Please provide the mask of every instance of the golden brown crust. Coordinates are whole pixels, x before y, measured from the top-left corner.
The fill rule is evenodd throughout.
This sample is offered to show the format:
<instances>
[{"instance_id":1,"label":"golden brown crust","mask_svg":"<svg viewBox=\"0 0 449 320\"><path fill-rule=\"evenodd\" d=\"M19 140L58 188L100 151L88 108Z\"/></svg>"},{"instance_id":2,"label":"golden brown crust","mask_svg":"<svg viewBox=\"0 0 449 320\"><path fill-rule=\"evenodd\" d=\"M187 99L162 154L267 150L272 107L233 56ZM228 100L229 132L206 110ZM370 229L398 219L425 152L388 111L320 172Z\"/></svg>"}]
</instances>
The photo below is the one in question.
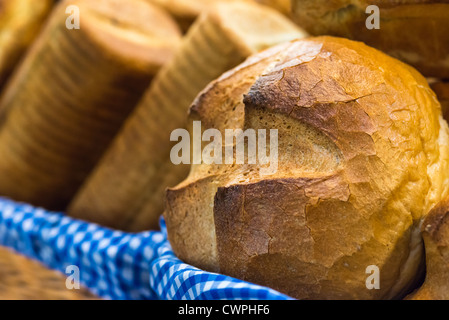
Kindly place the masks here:
<instances>
[{"instance_id":1,"label":"golden brown crust","mask_svg":"<svg viewBox=\"0 0 449 320\"><path fill-rule=\"evenodd\" d=\"M264 180L253 184L237 185L218 188L214 203L214 217L219 257L220 271L242 279L258 282L296 297L331 298L327 296L320 296L321 286L318 282L326 278L329 266L340 253L336 248L345 246L352 235L348 234L344 237L339 237L342 225L347 226L352 233L369 232L360 227L361 219L354 207L346 203L350 194L342 175L317 178ZM320 218L326 218L318 211L315 196L320 194L325 196L320 202L320 207L328 209L326 215L332 214L335 218L325 225L320 225ZM315 228L327 228L326 239L314 240ZM307 274L306 270L313 268L314 272ZM300 287L298 283L298 277L302 278ZM346 282L348 278L343 278L339 281ZM362 281L352 277L351 281Z\"/></svg>"},{"instance_id":2,"label":"golden brown crust","mask_svg":"<svg viewBox=\"0 0 449 320\"><path fill-rule=\"evenodd\" d=\"M325 0L294 0L292 9L297 23L314 35L333 35L361 41L414 66L426 76L449 77L449 35L446 31L449 27L449 1L439 1L376 1L360 0L356 1L340 0L329 1ZM369 15L365 12L367 7L372 4L379 6L380 10L380 30L369 30L365 24Z\"/></svg>"},{"instance_id":3,"label":"golden brown crust","mask_svg":"<svg viewBox=\"0 0 449 320\"><path fill-rule=\"evenodd\" d=\"M439 104L424 78L414 69L376 50L357 42L338 38L320 37L288 43L255 56L209 85L196 100L191 110L192 119L201 119L204 129L215 128L223 132L225 128L279 129L279 170L272 176L259 176L259 165L193 165L189 178L168 192L166 218L170 241L176 254L186 262L275 288L300 299L373 299L401 297L418 277L423 256L419 227L420 220L448 191L447 185L449 168L447 146L449 141L447 124L441 119ZM365 269L371 265L380 267L381 290L367 290ZM207 261L203 257L217 257Z\"/></svg>"}]
</instances>

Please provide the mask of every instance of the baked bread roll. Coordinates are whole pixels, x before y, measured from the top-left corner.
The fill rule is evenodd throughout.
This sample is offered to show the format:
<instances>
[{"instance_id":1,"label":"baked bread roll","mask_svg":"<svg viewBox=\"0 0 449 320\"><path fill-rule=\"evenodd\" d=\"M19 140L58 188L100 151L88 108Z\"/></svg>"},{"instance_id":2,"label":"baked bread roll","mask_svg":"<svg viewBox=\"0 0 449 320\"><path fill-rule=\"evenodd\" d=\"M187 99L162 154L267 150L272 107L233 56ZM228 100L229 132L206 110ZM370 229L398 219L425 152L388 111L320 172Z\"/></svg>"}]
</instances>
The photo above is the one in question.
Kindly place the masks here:
<instances>
[{"instance_id":1,"label":"baked bread roll","mask_svg":"<svg viewBox=\"0 0 449 320\"><path fill-rule=\"evenodd\" d=\"M181 40L181 32L171 17L161 9L140 0L75 0L61 3L53 13L48 24L9 83L0 102L0 194L52 210L65 210L69 202L140 98L161 66L172 57ZM66 25L68 4L78 6L80 13L80 29L68 29Z\"/></svg>"},{"instance_id":2,"label":"baked bread roll","mask_svg":"<svg viewBox=\"0 0 449 320\"><path fill-rule=\"evenodd\" d=\"M203 131L210 128L218 129L225 138L227 129L277 130L278 140L277 145L267 138L267 153L278 152L277 170L273 175L260 174L267 165L259 162L255 164L236 164L234 155L233 165L205 164L193 165L189 177L176 187L168 190L164 215L171 244L176 255L185 262L207 270L221 273L270 287L299 299L385 299L402 297L413 284L422 267L423 251L419 227L421 219L437 203L449 193L449 140L447 123L442 119L440 106L424 77L411 67L359 42L334 37L319 37L283 44L256 55L210 84L196 99L190 111L190 120L200 120ZM370 265L379 267L380 289L367 290L367 269Z\"/></svg>"},{"instance_id":3,"label":"baked bread roll","mask_svg":"<svg viewBox=\"0 0 449 320\"><path fill-rule=\"evenodd\" d=\"M43 23L53 4L53 0L0 0L0 88L2 87L25 51L38 33Z\"/></svg>"},{"instance_id":4,"label":"baked bread roll","mask_svg":"<svg viewBox=\"0 0 449 320\"><path fill-rule=\"evenodd\" d=\"M153 82L150 88L109 149L69 207L68 212L72 216L111 227L134 231L158 228L159 218L163 211L165 189L170 186L174 186L185 178L188 173L189 165L175 166L170 162L170 152L172 145L170 138L172 130L185 127L188 108L198 93L211 81L238 64L251 54L275 44L296 38L303 38L306 34L281 14L267 7L253 3L237 2L227 3L216 3L195 22L172 61L164 67Z\"/></svg>"},{"instance_id":5,"label":"baked bread roll","mask_svg":"<svg viewBox=\"0 0 449 320\"><path fill-rule=\"evenodd\" d=\"M445 0L364 0L357 1L342 0L292 0L293 15L298 23L313 35L334 35L362 41L414 66L426 76L430 77L445 78L449 77L449 25L449 2ZM380 10L380 29L369 29L365 26L373 11L366 13L368 5L376 5Z\"/></svg>"},{"instance_id":6,"label":"baked bread roll","mask_svg":"<svg viewBox=\"0 0 449 320\"><path fill-rule=\"evenodd\" d=\"M411 300L449 300L449 199L445 199L432 210L423 222L422 229L422 233L425 244L426 260L426 278L423 286L407 298Z\"/></svg>"}]
</instances>

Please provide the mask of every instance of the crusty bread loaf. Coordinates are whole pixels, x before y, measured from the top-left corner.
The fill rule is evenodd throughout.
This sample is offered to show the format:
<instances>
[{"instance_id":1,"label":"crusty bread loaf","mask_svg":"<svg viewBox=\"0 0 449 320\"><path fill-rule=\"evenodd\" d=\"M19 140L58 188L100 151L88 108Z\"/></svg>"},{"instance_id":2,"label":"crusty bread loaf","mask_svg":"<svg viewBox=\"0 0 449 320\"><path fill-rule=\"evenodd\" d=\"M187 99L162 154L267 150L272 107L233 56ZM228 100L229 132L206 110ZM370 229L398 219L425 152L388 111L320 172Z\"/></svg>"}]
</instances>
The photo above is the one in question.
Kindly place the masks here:
<instances>
[{"instance_id":1,"label":"crusty bread loaf","mask_svg":"<svg viewBox=\"0 0 449 320\"><path fill-rule=\"evenodd\" d=\"M275 44L296 38L303 38L306 34L281 14L270 8L253 3L237 2L215 4L197 20L188 33L174 59L161 70L136 110L126 122L122 130L70 206L67 212L72 216L112 227L134 231L157 228L160 215L163 211L163 201L166 187L177 185L188 173L189 165L174 166L170 160L170 136L172 131L185 126L188 108L198 93L211 81L238 64L251 54Z\"/></svg>"},{"instance_id":2,"label":"crusty bread loaf","mask_svg":"<svg viewBox=\"0 0 449 320\"><path fill-rule=\"evenodd\" d=\"M444 78L449 78L449 0L335 0L331 1L325 0L292 0L293 13L298 23L314 35L334 35L362 41L414 66L426 76ZM372 11L366 12L368 5L377 5L380 10L380 29L369 30L366 26L366 21Z\"/></svg>"},{"instance_id":3,"label":"crusty bread loaf","mask_svg":"<svg viewBox=\"0 0 449 320\"><path fill-rule=\"evenodd\" d=\"M429 214L423 222L422 227L422 234L425 242L426 262L426 278L424 284L414 293L410 295L407 299L414 300L449 300L449 197L436 206Z\"/></svg>"},{"instance_id":4,"label":"crusty bread loaf","mask_svg":"<svg viewBox=\"0 0 449 320\"><path fill-rule=\"evenodd\" d=\"M31 44L35 37L39 32L43 23L53 4L53 0L0 0L0 89L2 87L27 48Z\"/></svg>"},{"instance_id":5,"label":"crusty bread loaf","mask_svg":"<svg viewBox=\"0 0 449 320\"><path fill-rule=\"evenodd\" d=\"M181 40L181 32L171 17L161 9L140 0L77 0L62 2L53 12L47 25L8 84L0 102L0 194L20 201L24 201L53 210L64 210L69 202L138 101L153 77L164 63L172 57ZM80 13L80 29L67 29L66 24L66 8L69 4L78 6Z\"/></svg>"},{"instance_id":6,"label":"crusty bread loaf","mask_svg":"<svg viewBox=\"0 0 449 320\"><path fill-rule=\"evenodd\" d=\"M440 105L425 79L414 69L405 64L361 43L339 38L320 37L286 43L254 56L213 82L198 96L191 109L191 120L202 120L202 130L216 128L225 136L225 129L278 129L278 171L270 176L260 176L261 164L227 165L193 165L188 179L167 192L165 215L169 239L176 255L183 261L204 269L222 273L271 287L299 299L382 299L402 297L418 275L423 258L419 224L423 216L449 192L449 140L447 123L441 117ZM380 271L380 290L367 290L368 266L377 266Z\"/></svg>"}]
</instances>

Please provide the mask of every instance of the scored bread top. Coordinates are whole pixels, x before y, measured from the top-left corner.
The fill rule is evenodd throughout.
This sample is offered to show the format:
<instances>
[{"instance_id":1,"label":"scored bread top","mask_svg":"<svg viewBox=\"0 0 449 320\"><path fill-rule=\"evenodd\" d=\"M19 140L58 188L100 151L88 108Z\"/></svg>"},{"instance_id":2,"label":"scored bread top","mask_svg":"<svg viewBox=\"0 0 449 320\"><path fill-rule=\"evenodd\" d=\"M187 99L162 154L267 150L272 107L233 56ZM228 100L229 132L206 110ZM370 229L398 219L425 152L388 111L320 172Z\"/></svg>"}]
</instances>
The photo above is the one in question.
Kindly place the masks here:
<instances>
[{"instance_id":1,"label":"scored bread top","mask_svg":"<svg viewBox=\"0 0 449 320\"><path fill-rule=\"evenodd\" d=\"M246 62L213 82L198 96L191 109L191 120L202 120L202 129L277 129L279 137L279 169L273 176L259 176L260 165L193 165L189 178L167 193L165 216L170 240L176 254L183 260L199 267L266 285L300 299L333 298L392 298L403 294L418 276L422 254L419 223L423 216L448 193L448 126L442 119L440 105L423 77L414 69L362 43L331 37L320 37L286 43L249 58ZM379 266L383 285L380 290L367 290L365 269L371 265Z\"/></svg>"}]
</instances>

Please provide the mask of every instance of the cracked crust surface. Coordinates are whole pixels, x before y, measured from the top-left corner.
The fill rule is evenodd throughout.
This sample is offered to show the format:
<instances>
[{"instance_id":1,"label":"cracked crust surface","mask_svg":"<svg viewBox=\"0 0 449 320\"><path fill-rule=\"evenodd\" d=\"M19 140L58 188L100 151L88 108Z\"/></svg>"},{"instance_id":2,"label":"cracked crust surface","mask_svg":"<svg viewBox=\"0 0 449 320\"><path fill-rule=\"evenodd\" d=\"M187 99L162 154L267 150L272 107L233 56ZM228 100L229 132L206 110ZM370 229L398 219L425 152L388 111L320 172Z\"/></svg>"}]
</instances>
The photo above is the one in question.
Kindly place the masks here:
<instances>
[{"instance_id":1,"label":"cracked crust surface","mask_svg":"<svg viewBox=\"0 0 449 320\"><path fill-rule=\"evenodd\" d=\"M339 36L363 42L378 49L415 67L426 76L433 76L443 78L449 77L449 32L449 0L443 0L317 0L292 0L293 14L297 23L314 35L328 35ZM366 21L369 16L366 12L368 5L377 5L380 10L380 29L369 30L366 26Z\"/></svg>"},{"instance_id":2,"label":"cracked crust surface","mask_svg":"<svg viewBox=\"0 0 449 320\"><path fill-rule=\"evenodd\" d=\"M422 245L419 233L419 221L448 191L448 126L442 119L439 103L425 80L416 70L361 43L333 37L320 37L283 44L249 58L246 62L210 84L198 97L191 108L191 120L201 120L203 129L277 129L279 138L279 170L272 176L259 176L260 165L193 165L189 178L167 193L165 216L170 240L176 254L183 260L204 269L215 271L271 287L299 299L382 299L399 297L413 284L422 264ZM381 290L367 290L365 283L367 277L366 268L373 264L380 268Z\"/></svg>"}]
</instances>

